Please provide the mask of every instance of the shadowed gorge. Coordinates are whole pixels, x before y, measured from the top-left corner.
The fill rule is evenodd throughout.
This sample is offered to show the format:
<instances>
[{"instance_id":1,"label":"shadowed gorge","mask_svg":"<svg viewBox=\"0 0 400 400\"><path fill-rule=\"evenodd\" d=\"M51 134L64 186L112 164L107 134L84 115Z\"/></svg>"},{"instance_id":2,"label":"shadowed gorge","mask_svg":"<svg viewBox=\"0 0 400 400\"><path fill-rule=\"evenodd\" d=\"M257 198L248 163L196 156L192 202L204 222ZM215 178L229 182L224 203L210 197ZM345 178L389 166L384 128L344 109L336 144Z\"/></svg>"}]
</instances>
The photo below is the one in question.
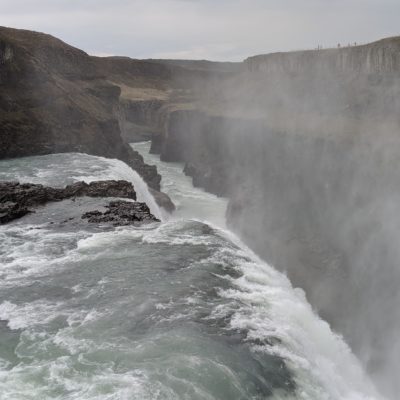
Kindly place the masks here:
<instances>
[{"instance_id":1,"label":"shadowed gorge","mask_svg":"<svg viewBox=\"0 0 400 400\"><path fill-rule=\"evenodd\" d=\"M220 81L210 90L194 90L195 108L170 112L164 134L153 136L152 151L161 153L161 160L185 161L185 173L193 177L193 183L213 193L230 197L227 216L229 226L242 237L249 246L278 268L286 272L293 283L305 289L309 302L346 338L386 394L398 393L396 373L399 369L400 344L397 338L400 326L398 285L400 281L398 244L400 221L396 210L399 198L399 177L398 170L400 119L400 38L390 38L369 45L339 49L274 54L252 57L245 61L239 74Z\"/></svg>"}]
</instances>

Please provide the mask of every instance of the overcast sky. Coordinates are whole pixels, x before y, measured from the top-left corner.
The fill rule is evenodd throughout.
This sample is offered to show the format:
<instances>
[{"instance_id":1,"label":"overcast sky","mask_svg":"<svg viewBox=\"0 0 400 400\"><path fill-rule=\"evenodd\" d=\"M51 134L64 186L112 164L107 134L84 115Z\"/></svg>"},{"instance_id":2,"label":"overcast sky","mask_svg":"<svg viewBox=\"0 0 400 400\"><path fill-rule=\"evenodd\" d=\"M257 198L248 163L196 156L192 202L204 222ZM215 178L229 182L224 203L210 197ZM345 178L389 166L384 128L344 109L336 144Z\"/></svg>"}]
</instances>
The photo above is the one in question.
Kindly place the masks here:
<instances>
[{"instance_id":1,"label":"overcast sky","mask_svg":"<svg viewBox=\"0 0 400 400\"><path fill-rule=\"evenodd\" d=\"M136 58L179 58L225 60L241 60L251 55L270 52L314 48L319 44L325 47L343 43L363 43L389 36L400 35L400 0L0 0L0 25L42 31L53 35L92 54L101 55L124 55Z\"/></svg>"}]
</instances>

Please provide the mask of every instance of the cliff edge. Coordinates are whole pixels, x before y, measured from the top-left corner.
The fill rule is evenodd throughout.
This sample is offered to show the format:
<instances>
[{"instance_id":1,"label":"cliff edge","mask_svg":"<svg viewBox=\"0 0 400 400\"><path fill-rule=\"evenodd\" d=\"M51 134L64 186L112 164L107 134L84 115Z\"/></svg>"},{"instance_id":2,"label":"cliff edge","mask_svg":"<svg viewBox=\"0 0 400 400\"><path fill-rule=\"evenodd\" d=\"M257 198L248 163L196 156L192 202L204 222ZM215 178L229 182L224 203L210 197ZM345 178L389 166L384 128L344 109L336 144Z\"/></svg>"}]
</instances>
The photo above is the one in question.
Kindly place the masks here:
<instances>
[{"instance_id":1,"label":"cliff edge","mask_svg":"<svg viewBox=\"0 0 400 400\"><path fill-rule=\"evenodd\" d=\"M63 152L80 152L122 160L139 172L151 188L159 191L161 178L154 167L145 164L142 157L122 140L119 122L116 116L122 89L107 78L107 69L93 57L49 35L36 32L0 27L0 158L7 158ZM131 75L136 75L134 70Z\"/></svg>"}]
</instances>

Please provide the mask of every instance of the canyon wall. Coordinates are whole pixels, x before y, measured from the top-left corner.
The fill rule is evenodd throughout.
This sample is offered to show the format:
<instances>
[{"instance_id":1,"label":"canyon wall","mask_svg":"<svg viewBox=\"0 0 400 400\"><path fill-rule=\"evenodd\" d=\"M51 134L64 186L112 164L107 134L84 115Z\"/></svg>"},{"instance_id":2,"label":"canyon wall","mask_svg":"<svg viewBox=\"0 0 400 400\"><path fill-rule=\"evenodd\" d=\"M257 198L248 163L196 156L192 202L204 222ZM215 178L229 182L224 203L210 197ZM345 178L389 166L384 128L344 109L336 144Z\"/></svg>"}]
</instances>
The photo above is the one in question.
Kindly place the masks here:
<instances>
[{"instance_id":1,"label":"canyon wall","mask_svg":"<svg viewBox=\"0 0 400 400\"><path fill-rule=\"evenodd\" d=\"M138 171L153 189L159 190L161 178L154 167L145 164L142 157L122 140L119 122L116 116L121 108L120 101L121 87L113 83L107 73L107 69L97 59L46 34L0 27L0 158L8 158L62 152L82 152L105 157L121 159ZM161 65L157 70L150 63L149 68L141 66L148 74L160 74ZM137 73L136 79L140 80L141 76Z\"/></svg>"},{"instance_id":2,"label":"canyon wall","mask_svg":"<svg viewBox=\"0 0 400 400\"><path fill-rule=\"evenodd\" d=\"M261 256L279 269L286 272L294 285L302 288L314 308L342 334L365 364L383 391L392 395L400 390L393 372L400 369L400 342L397 337L400 329L400 296L399 241L400 235L400 175L397 168L400 155L400 89L399 38L393 38L365 46L334 50L281 54L253 57L245 62L246 69L234 78L221 82L206 102L202 101L193 108L174 110L165 118L163 132L154 134L152 150L159 153L164 161L185 161L185 172L192 177L194 184L214 193L229 197L228 224Z\"/></svg>"},{"instance_id":3,"label":"canyon wall","mask_svg":"<svg viewBox=\"0 0 400 400\"><path fill-rule=\"evenodd\" d=\"M367 45L345 48L254 56L239 64L176 60L134 60L123 57L92 57L50 36L34 32L0 28L0 158L7 158L61 152L81 152L123 160L139 172L152 189L159 190L161 178L155 167L144 164L142 157L131 149L127 143L152 138L151 152L160 154L163 161L185 161L185 173L193 177L193 183L217 195L229 197L228 224L260 255L279 269L286 272L295 286L301 287L315 309L343 334L386 393L398 393L400 389L391 372L400 370L400 341L397 337L400 330L400 292L399 246L400 230L398 161L400 156L400 38L391 38Z\"/></svg>"},{"instance_id":4,"label":"canyon wall","mask_svg":"<svg viewBox=\"0 0 400 400\"><path fill-rule=\"evenodd\" d=\"M373 43L360 46L349 46L336 49L327 49L291 52L287 53L275 53L250 57L245 62L247 68L252 72L261 72L265 74L277 73L293 74L304 73L311 70L319 73L322 71L337 72L338 73L343 72L347 74L351 72L360 73L398 73L400 69L400 37L388 38Z\"/></svg>"},{"instance_id":5,"label":"canyon wall","mask_svg":"<svg viewBox=\"0 0 400 400\"><path fill-rule=\"evenodd\" d=\"M197 88L209 87L226 75L234 74L239 64L229 63L224 64L205 62L147 60L137 60L126 57L93 57L49 35L36 32L0 27L0 158L7 158L63 152L80 152L122 160L139 172L149 186L154 190L159 190L161 178L154 166L146 165L139 153L132 150L128 143L149 139L154 135L162 133L169 110L183 108L193 101L193 95Z\"/></svg>"}]
</instances>

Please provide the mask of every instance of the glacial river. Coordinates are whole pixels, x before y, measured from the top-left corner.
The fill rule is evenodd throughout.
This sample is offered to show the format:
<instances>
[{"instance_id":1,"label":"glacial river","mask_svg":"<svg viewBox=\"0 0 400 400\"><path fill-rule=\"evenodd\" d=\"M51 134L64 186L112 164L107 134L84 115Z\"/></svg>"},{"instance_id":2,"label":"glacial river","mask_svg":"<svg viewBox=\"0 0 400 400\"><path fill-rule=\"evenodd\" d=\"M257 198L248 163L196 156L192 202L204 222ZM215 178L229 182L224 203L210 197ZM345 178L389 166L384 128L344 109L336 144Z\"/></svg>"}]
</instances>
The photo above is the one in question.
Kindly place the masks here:
<instances>
[{"instance_id":1,"label":"glacial river","mask_svg":"<svg viewBox=\"0 0 400 400\"><path fill-rule=\"evenodd\" d=\"M263 399L284 400L346 400L379 399L356 359L342 339L331 331L330 327L314 313L301 290L293 288L285 276L261 260L225 227L226 201L193 187L190 179L182 174L182 164L162 163L157 156L148 154L149 142L132 145L152 164L156 164L162 177L162 190L169 194L177 206L177 212L171 217L159 210L143 182L136 173L120 161L74 153L23 158L0 162L0 180L15 180L61 186L80 180L123 179L132 181L140 199L148 203L153 213L163 218L161 223L139 227L111 228L91 225L79 218L83 210L92 208L102 200L85 198L50 204L19 220L0 227L0 399L131 400L161 399L210 400Z\"/></svg>"}]
</instances>

